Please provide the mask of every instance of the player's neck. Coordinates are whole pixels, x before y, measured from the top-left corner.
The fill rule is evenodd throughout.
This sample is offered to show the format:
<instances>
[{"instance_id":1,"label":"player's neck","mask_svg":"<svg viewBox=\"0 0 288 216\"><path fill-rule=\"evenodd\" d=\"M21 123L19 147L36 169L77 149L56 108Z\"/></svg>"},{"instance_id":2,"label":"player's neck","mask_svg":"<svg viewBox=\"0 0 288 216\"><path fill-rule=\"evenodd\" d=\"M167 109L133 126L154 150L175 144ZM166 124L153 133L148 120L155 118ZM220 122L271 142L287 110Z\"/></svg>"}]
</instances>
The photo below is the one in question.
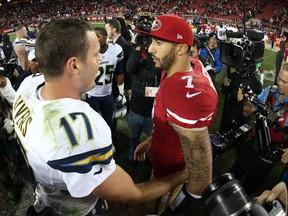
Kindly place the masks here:
<instances>
[{"instance_id":1,"label":"player's neck","mask_svg":"<svg viewBox=\"0 0 288 216\"><path fill-rule=\"evenodd\" d=\"M60 82L55 81L52 82L46 81L41 91L41 97L45 100L53 100L65 98L70 98L79 100L80 99L80 95L78 91L77 92L75 88L71 88L71 84L68 83L68 85L63 82L58 81Z\"/></svg>"},{"instance_id":2,"label":"player's neck","mask_svg":"<svg viewBox=\"0 0 288 216\"><path fill-rule=\"evenodd\" d=\"M116 42L121 35L121 34L115 32L113 38L113 42L116 43Z\"/></svg>"},{"instance_id":3,"label":"player's neck","mask_svg":"<svg viewBox=\"0 0 288 216\"><path fill-rule=\"evenodd\" d=\"M186 58L182 58L176 59L175 63L170 69L166 71L167 75L166 78L167 76L167 78L172 76L173 75L178 72L186 72L191 71L191 67L190 58L188 55Z\"/></svg>"}]
</instances>

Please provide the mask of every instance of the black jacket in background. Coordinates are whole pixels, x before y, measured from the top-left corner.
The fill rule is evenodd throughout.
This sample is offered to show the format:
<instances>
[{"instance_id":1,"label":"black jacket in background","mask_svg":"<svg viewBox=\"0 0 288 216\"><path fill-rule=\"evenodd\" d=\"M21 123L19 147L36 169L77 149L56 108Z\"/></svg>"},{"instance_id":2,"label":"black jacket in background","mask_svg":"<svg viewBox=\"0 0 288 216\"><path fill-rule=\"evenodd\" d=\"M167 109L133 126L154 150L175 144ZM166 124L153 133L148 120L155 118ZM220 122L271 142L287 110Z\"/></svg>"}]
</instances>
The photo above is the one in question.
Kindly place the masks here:
<instances>
[{"instance_id":1,"label":"black jacket in background","mask_svg":"<svg viewBox=\"0 0 288 216\"><path fill-rule=\"evenodd\" d=\"M116 44L120 45L122 47L124 54L124 59L122 60L123 64L121 65L123 65L124 83L124 89L131 89L132 82L130 74L127 72L126 67L127 62L130 55L132 51L132 46L128 43L124 37L120 35L120 37L116 40Z\"/></svg>"},{"instance_id":2,"label":"black jacket in background","mask_svg":"<svg viewBox=\"0 0 288 216\"><path fill-rule=\"evenodd\" d=\"M145 86L154 87L158 87L160 83L161 75L161 69L156 69L151 55L146 51L146 59L142 59L142 55L141 51L136 51L138 50L133 49L132 53L131 53L127 62L127 72L132 75L132 91L130 109L137 114L146 117L151 117L152 107L153 107L154 97L145 97Z\"/></svg>"},{"instance_id":3,"label":"black jacket in background","mask_svg":"<svg viewBox=\"0 0 288 216\"><path fill-rule=\"evenodd\" d=\"M275 72L275 80L274 84L277 84L277 80L278 76L282 63L282 62L284 58L284 53L285 45L285 41L280 48L280 49L276 54L275 69L276 67Z\"/></svg>"}]
</instances>

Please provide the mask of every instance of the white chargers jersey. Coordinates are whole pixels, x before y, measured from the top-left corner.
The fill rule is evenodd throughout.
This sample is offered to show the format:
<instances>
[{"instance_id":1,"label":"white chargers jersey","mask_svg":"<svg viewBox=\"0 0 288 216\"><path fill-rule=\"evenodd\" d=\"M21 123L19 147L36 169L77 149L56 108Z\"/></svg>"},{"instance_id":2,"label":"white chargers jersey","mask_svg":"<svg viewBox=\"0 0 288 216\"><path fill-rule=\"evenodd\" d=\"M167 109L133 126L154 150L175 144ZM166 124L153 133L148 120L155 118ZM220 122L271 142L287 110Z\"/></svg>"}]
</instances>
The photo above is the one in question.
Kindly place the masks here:
<instances>
[{"instance_id":1,"label":"white chargers jersey","mask_svg":"<svg viewBox=\"0 0 288 216\"><path fill-rule=\"evenodd\" d=\"M101 97L109 95L112 93L112 86L113 76L115 75L119 75L123 74L122 67L119 66L119 62L124 58L123 50L121 46L117 44L108 44L108 47L105 53L101 54L100 53L103 62L100 64L96 79L95 80L96 86L92 89L86 92L89 95L95 97Z\"/></svg>"},{"instance_id":2,"label":"white chargers jersey","mask_svg":"<svg viewBox=\"0 0 288 216\"><path fill-rule=\"evenodd\" d=\"M29 52L34 49L35 49L35 43L36 43L35 39L33 40L28 40L25 38L16 38L13 42L13 46L14 50L16 50L16 46L25 46L26 56L28 56ZM17 60L17 64L20 65L20 62L18 58ZM17 52L15 52L16 54L17 56Z\"/></svg>"},{"instance_id":3,"label":"white chargers jersey","mask_svg":"<svg viewBox=\"0 0 288 216\"><path fill-rule=\"evenodd\" d=\"M223 25L221 28L218 24L216 27L216 30L218 39L222 41L227 39L226 35L226 31L227 29L226 25Z\"/></svg>"},{"instance_id":4,"label":"white chargers jersey","mask_svg":"<svg viewBox=\"0 0 288 216\"><path fill-rule=\"evenodd\" d=\"M29 76L24 80L16 93L16 97L13 108L13 118L16 132L21 143L21 146L27 161L33 170L36 181L41 185L41 200L45 206L50 206L61 215L85 215L92 209L97 202L98 198L92 195L92 191L114 172L116 167L115 162L112 156L112 145L111 132L108 126L101 116L91 108L87 103L80 100L68 98L53 100L40 100L38 94L39 89L44 83L44 76L38 74Z\"/></svg>"}]
</instances>

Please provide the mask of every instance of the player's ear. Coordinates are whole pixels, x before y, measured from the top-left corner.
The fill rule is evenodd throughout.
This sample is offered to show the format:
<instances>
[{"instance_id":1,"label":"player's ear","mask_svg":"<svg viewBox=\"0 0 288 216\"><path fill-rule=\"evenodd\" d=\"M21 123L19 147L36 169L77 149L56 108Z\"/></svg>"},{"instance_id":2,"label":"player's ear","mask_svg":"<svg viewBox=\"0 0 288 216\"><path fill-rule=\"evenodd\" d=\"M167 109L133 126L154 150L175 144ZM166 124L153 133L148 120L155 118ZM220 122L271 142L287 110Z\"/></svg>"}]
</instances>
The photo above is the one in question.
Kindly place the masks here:
<instances>
[{"instance_id":1,"label":"player's ear","mask_svg":"<svg viewBox=\"0 0 288 216\"><path fill-rule=\"evenodd\" d=\"M68 66L69 71L78 73L79 66L78 64L79 62L77 58L76 57L73 57L69 58L66 64L67 68Z\"/></svg>"},{"instance_id":2,"label":"player's ear","mask_svg":"<svg viewBox=\"0 0 288 216\"><path fill-rule=\"evenodd\" d=\"M181 56L187 53L188 49L188 46L185 44L178 44L176 50L177 50L177 54Z\"/></svg>"}]
</instances>

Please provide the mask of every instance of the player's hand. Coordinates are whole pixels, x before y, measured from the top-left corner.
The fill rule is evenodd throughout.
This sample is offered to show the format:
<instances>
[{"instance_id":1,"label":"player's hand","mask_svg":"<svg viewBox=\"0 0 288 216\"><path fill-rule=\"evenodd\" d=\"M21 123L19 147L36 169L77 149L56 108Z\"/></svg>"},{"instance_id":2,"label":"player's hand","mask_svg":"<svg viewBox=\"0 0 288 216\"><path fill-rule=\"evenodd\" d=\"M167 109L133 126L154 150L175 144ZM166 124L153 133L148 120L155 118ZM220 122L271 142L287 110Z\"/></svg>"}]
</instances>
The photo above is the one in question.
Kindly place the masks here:
<instances>
[{"instance_id":1,"label":"player's hand","mask_svg":"<svg viewBox=\"0 0 288 216\"><path fill-rule=\"evenodd\" d=\"M2 88L6 86L7 84L7 78L3 76L0 76L0 88Z\"/></svg>"},{"instance_id":2,"label":"player's hand","mask_svg":"<svg viewBox=\"0 0 288 216\"><path fill-rule=\"evenodd\" d=\"M146 153L150 150L151 146L152 137L151 139L151 137L147 139L143 142L138 145L134 153L134 160L143 161L147 160L146 159Z\"/></svg>"}]
</instances>

